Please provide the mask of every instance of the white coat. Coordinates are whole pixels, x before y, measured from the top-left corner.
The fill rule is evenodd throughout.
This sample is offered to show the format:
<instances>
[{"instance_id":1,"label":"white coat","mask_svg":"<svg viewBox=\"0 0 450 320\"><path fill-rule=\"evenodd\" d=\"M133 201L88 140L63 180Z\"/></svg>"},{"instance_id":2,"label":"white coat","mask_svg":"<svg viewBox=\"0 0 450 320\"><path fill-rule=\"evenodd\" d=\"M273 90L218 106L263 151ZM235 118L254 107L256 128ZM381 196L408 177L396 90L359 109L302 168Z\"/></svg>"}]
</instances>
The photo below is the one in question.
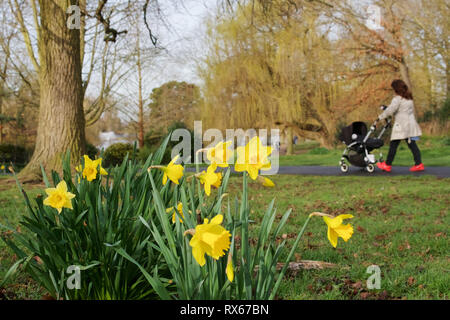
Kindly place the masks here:
<instances>
[{"instance_id":1,"label":"white coat","mask_svg":"<svg viewBox=\"0 0 450 320\"><path fill-rule=\"evenodd\" d=\"M391 103L388 107L379 117L380 121L390 116L395 116L395 121L393 127L392 126L391 140L397 140L408 139L414 137L421 136L422 132L420 127L416 120L414 112L414 104L413 100L408 100L398 95L393 98Z\"/></svg>"}]
</instances>

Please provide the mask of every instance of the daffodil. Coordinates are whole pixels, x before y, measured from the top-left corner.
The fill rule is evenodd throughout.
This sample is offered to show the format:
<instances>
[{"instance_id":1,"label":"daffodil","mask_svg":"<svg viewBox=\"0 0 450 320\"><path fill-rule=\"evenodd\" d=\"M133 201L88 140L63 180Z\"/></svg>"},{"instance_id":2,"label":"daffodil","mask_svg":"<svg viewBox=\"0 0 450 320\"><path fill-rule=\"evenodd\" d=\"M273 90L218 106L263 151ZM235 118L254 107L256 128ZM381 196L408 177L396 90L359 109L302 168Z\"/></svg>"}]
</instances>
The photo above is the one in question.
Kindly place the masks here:
<instances>
[{"instance_id":1,"label":"daffodil","mask_svg":"<svg viewBox=\"0 0 450 320\"><path fill-rule=\"evenodd\" d=\"M208 149L207 152L207 159L212 163L210 164L215 164L219 167L228 167L228 163L229 159L232 155L232 153L228 146L230 146L232 142L230 141L226 141L228 142L220 142L213 148Z\"/></svg>"},{"instance_id":2,"label":"daffodil","mask_svg":"<svg viewBox=\"0 0 450 320\"><path fill-rule=\"evenodd\" d=\"M211 185L214 187L218 189L220 187L222 180L223 176L221 172L218 172L217 175L218 177L215 183Z\"/></svg>"},{"instance_id":3,"label":"daffodil","mask_svg":"<svg viewBox=\"0 0 450 320\"><path fill-rule=\"evenodd\" d=\"M171 207L166 209L166 212L170 214L171 213L173 212L172 218L172 222L175 223L176 221L176 217L177 215L175 211L174 207ZM180 201L177 206L177 210L181 216L182 217L184 218L184 216L182 208L182 204ZM183 223L183 221L184 220L180 219L180 222Z\"/></svg>"},{"instance_id":4,"label":"daffodil","mask_svg":"<svg viewBox=\"0 0 450 320\"><path fill-rule=\"evenodd\" d=\"M160 169L164 171L163 180L163 185L165 185L166 184L168 179L172 181L173 183L178 184L179 184L179 180L183 175L184 169L182 165L175 164L179 157L179 155L176 155L166 167L160 167Z\"/></svg>"},{"instance_id":5,"label":"daffodil","mask_svg":"<svg viewBox=\"0 0 450 320\"><path fill-rule=\"evenodd\" d=\"M193 236L189 243L192 248L192 252L194 259L198 262L200 266L204 266L206 262L205 255L206 254L217 260L222 256L223 256L230 246L230 240L231 236L230 232L221 226L223 219L223 215L219 214L209 221L206 217L204 223L196 226L195 230L191 229L185 232L193 235Z\"/></svg>"},{"instance_id":6,"label":"daffodil","mask_svg":"<svg viewBox=\"0 0 450 320\"><path fill-rule=\"evenodd\" d=\"M100 175L108 175L107 171L101 166L102 162L102 158L99 158L95 160L91 160L88 155L84 155L84 168L80 165L75 168L76 170L77 171L82 173L83 178L85 178L89 181L95 180L97 178L97 174L99 171Z\"/></svg>"},{"instance_id":7,"label":"daffodil","mask_svg":"<svg viewBox=\"0 0 450 320\"><path fill-rule=\"evenodd\" d=\"M338 241L338 237L344 238L344 241L348 241L351 237L353 233L353 227L349 224L343 224L343 220L353 218L353 215L349 214L343 214L336 217L332 218L325 216L323 218L328 227L327 235L330 242L335 249Z\"/></svg>"},{"instance_id":8,"label":"daffodil","mask_svg":"<svg viewBox=\"0 0 450 320\"><path fill-rule=\"evenodd\" d=\"M248 171L250 177L255 181L258 176L259 170L269 170L271 167L270 161L267 159L272 152L272 148L263 146L258 136L253 137L246 146L242 146L237 148L237 160L235 166L235 170L238 172Z\"/></svg>"},{"instance_id":9,"label":"daffodil","mask_svg":"<svg viewBox=\"0 0 450 320\"><path fill-rule=\"evenodd\" d=\"M262 183L263 186L268 187L274 187L275 185L273 181L266 177L259 176L258 178L259 178Z\"/></svg>"},{"instance_id":10,"label":"daffodil","mask_svg":"<svg viewBox=\"0 0 450 320\"><path fill-rule=\"evenodd\" d=\"M3 165L1 165L0 168L0 170L5 170L5 166Z\"/></svg>"},{"instance_id":11,"label":"daffodil","mask_svg":"<svg viewBox=\"0 0 450 320\"><path fill-rule=\"evenodd\" d=\"M231 250L228 255L228 257L226 269L226 273L227 277L230 282L233 282L234 278L234 270L232 262L232 257Z\"/></svg>"},{"instance_id":12,"label":"daffodil","mask_svg":"<svg viewBox=\"0 0 450 320\"><path fill-rule=\"evenodd\" d=\"M61 213L62 208L66 208L73 209L71 201L75 196L75 195L67 191L67 185L65 181L61 181L55 188L49 188L45 189L46 194L47 192L48 197L43 201L44 205L47 205L57 209L58 213Z\"/></svg>"},{"instance_id":13,"label":"daffodil","mask_svg":"<svg viewBox=\"0 0 450 320\"><path fill-rule=\"evenodd\" d=\"M219 176L219 173L215 173L217 166L216 164L212 164L207 168L206 172L202 171L198 176L201 183L202 184L204 184L205 193L209 196L211 192L211 186L215 186L219 185L220 187L221 179L221 173Z\"/></svg>"}]
</instances>

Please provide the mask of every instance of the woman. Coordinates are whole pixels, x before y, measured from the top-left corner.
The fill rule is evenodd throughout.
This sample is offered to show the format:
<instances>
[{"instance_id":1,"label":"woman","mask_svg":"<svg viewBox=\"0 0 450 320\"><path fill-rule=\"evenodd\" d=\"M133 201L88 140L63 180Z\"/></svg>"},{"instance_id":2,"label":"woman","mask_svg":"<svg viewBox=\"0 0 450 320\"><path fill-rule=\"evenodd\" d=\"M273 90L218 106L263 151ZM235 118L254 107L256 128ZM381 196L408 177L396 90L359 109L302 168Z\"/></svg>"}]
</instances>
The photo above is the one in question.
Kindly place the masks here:
<instances>
[{"instance_id":1,"label":"woman","mask_svg":"<svg viewBox=\"0 0 450 320\"><path fill-rule=\"evenodd\" d=\"M391 140L388 154L386 162L377 163L377 166L382 170L390 172L392 168L392 163L401 140L405 140L414 157L415 165L409 169L413 172L425 170L421 158L421 154L416 142L422 134L422 132L415 118L413 97L404 81L400 80L394 80L391 85L394 90L396 95L387 109L379 116L379 120L382 120L390 116L395 115L395 122L392 129Z\"/></svg>"}]
</instances>

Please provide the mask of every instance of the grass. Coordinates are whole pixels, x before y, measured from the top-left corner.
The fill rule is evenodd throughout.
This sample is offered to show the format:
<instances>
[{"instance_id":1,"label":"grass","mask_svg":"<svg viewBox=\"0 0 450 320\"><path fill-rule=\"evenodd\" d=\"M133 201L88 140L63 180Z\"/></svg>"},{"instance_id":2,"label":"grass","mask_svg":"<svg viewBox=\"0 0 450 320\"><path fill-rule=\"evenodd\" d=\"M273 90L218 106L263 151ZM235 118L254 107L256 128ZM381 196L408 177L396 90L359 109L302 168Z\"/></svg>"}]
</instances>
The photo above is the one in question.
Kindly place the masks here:
<instances>
[{"instance_id":1,"label":"grass","mask_svg":"<svg viewBox=\"0 0 450 320\"><path fill-rule=\"evenodd\" d=\"M1 225L15 226L19 229L19 223L21 215L25 213L26 207L22 196L14 183L6 185L5 182L6 176L0 177L0 233L6 232L1 227ZM40 299L45 293L32 279L25 274L19 272L13 279L10 284L3 288L0 287L0 300L5 299ZM15 256L2 240L0 240L0 283L3 279L10 266L17 260ZM34 197L41 191L40 186L28 186L26 189L29 196Z\"/></svg>"},{"instance_id":2,"label":"grass","mask_svg":"<svg viewBox=\"0 0 450 320\"><path fill-rule=\"evenodd\" d=\"M415 177L376 177L364 178L348 176L344 177L286 176L279 175L270 178L276 183L276 188L264 188L256 182L251 182L249 198L252 208L251 215L255 221L255 228L260 223L264 211L272 198L276 198L279 219L288 207L293 210L284 232L292 243L309 213L319 211L330 214L351 213L355 218L346 221L354 226L354 234L348 242L339 239L338 248L334 249L327 240L326 226L320 217L316 217L312 220L295 256L296 260L316 260L336 264L335 268L316 270L304 270L288 273L279 292L278 299L448 299L450 291L449 248L448 234L450 198L450 179L441 179L429 176ZM22 198L14 184L5 186L0 183L0 224L10 224L16 226L25 208ZM0 288L0 296L17 299L40 299L45 293L24 274L19 274L4 288ZM381 268L381 290L370 290L365 286L370 274L366 273L367 267L375 264ZM10 251L0 241L0 281L14 260ZM234 176L230 180L229 191L230 201L240 194L242 178ZM40 192L40 186L26 186L27 191L33 196Z\"/></svg>"},{"instance_id":3,"label":"grass","mask_svg":"<svg viewBox=\"0 0 450 320\"><path fill-rule=\"evenodd\" d=\"M288 208L292 208L293 212L287 224L286 235L294 239L309 213L317 211L335 215L346 213L352 214L354 218L346 221L354 226L354 236L346 243L340 238L337 249L333 248L327 239L327 227L321 218L317 217L311 222L296 255L297 260L317 260L336 264L336 268L320 270L305 270L290 274L283 284L279 297L285 299L449 299L450 283L448 226L450 222L448 211L450 203L450 179L440 179L433 177L373 177L369 178L345 177L336 178L330 177L280 176L273 177L277 187L269 189L264 188L255 183L251 188L250 199L253 206L252 211L257 225L270 199L275 198L280 216ZM370 265L378 265L381 270L381 290L367 290L366 281L370 275L365 272ZM238 193L240 189L240 180L235 180L231 186L231 194Z\"/></svg>"},{"instance_id":4,"label":"grass","mask_svg":"<svg viewBox=\"0 0 450 320\"><path fill-rule=\"evenodd\" d=\"M305 166L310 165L333 166L338 166L342 153L346 147L343 144L336 149L328 150L320 147L317 142L306 142L295 146L294 151L295 154L290 156L284 155L280 156L280 166ZM421 151L423 163L427 166L450 166L450 144L448 138L430 137L424 136L418 141L418 145ZM393 163L394 166L410 166L414 165L413 157L406 143L402 142L399 147ZM382 148L373 152L377 159L381 151L385 160L389 149L389 142L388 140Z\"/></svg>"}]
</instances>

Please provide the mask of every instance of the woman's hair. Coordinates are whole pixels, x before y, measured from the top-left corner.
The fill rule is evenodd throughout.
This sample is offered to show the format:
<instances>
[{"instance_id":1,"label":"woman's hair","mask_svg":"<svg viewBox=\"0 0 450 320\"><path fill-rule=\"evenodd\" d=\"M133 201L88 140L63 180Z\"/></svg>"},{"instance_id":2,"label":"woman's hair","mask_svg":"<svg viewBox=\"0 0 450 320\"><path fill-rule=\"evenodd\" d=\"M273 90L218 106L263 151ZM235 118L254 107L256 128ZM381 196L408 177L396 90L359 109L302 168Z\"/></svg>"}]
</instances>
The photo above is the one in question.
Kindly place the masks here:
<instances>
[{"instance_id":1,"label":"woman's hair","mask_svg":"<svg viewBox=\"0 0 450 320\"><path fill-rule=\"evenodd\" d=\"M413 100L413 97L411 92L406 84L403 80L397 79L399 80L394 80L391 85L397 95L399 95L404 98L409 100Z\"/></svg>"}]
</instances>

